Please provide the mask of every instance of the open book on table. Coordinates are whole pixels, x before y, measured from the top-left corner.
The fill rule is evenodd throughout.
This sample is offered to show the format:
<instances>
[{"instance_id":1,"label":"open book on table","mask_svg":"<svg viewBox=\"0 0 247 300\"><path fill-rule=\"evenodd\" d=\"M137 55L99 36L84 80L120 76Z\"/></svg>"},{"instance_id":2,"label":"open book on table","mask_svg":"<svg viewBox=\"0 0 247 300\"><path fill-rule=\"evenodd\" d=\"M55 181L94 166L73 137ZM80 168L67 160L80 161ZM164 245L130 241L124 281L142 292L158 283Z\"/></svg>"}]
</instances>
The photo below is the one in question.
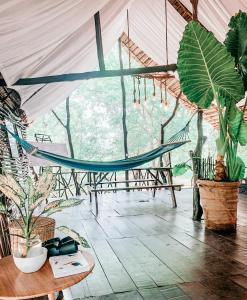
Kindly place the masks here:
<instances>
[{"instance_id":1,"label":"open book on table","mask_svg":"<svg viewBox=\"0 0 247 300\"><path fill-rule=\"evenodd\" d=\"M77 274L84 272L89 271L89 265L87 261L80 250L77 253L65 255L55 256L49 258L49 261L55 278L59 278Z\"/></svg>"}]
</instances>

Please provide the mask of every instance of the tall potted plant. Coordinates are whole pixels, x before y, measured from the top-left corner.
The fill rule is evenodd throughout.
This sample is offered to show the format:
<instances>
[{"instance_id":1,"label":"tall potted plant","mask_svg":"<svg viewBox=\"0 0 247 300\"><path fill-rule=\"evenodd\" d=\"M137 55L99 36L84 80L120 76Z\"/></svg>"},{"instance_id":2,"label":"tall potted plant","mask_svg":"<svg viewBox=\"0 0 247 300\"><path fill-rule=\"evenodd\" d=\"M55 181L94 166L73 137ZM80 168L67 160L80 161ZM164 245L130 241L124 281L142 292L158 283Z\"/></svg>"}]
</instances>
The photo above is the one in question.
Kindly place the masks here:
<instances>
[{"instance_id":1,"label":"tall potted plant","mask_svg":"<svg viewBox=\"0 0 247 300\"><path fill-rule=\"evenodd\" d=\"M13 253L14 260L18 268L22 271L27 273L34 272L41 268L45 261L47 256L47 250L44 248L38 249L35 247L39 236L37 236L37 227L42 216L46 216L47 217L66 208L81 204L82 200L76 199L62 200L64 199L54 200L48 203L47 200L54 187L55 182L54 177L50 169L47 169L39 178L37 182L34 182L31 177L27 176L26 181L21 183L10 174L0 175L0 191L5 194L9 201L9 206L7 207L0 203L0 213L5 214L10 222L14 222L19 229L16 235L18 239L19 249ZM64 226L57 227L57 229L71 237L84 247L89 247L87 241L76 232Z\"/></svg>"},{"instance_id":2,"label":"tall potted plant","mask_svg":"<svg viewBox=\"0 0 247 300\"><path fill-rule=\"evenodd\" d=\"M246 83L247 57L247 14L240 12L232 18L229 25L230 29L224 44L222 44L216 39L212 33L208 31L198 23L194 21L188 23L183 34L178 55L178 72L182 91L190 101L196 104L199 108L206 109L213 105L217 106L219 121L219 135L216 141L217 153L214 176L214 180L199 180L198 182L204 214L205 223L207 228L215 230L231 230L236 228L238 194L239 190L240 180L244 177L245 167L243 160L237 155L239 145L244 146L247 144L247 125L244 121L243 116L243 112L238 108L237 103L244 98Z\"/></svg>"}]
</instances>

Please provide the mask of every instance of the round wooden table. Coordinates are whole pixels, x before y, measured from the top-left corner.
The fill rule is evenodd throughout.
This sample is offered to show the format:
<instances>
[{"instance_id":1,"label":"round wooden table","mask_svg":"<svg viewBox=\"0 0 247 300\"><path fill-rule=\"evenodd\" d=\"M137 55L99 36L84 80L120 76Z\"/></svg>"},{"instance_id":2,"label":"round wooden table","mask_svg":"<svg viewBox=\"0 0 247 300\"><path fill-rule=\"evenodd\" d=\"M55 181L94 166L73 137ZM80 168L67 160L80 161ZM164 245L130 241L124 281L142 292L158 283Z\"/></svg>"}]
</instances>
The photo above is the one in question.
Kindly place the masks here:
<instances>
[{"instance_id":1,"label":"round wooden table","mask_svg":"<svg viewBox=\"0 0 247 300\"><path fill-rule=\"evenodd\" d=\"M86 252L82 252L89 264L89 271L85 272L79 274L61 278L55 279L54 277L48 259L44 266L38 271L33 273L25 274L18 270L14 263L12 255L1 259L0 260L0 299L26 299L38 297L48 295L49 299L50 300L54 299L54 293L63 290L64 300L71 300L72 298L70 287L78 283L88 276L92 271L94 267L94 260L91 254Z\"/></svg>"}]
</instances>

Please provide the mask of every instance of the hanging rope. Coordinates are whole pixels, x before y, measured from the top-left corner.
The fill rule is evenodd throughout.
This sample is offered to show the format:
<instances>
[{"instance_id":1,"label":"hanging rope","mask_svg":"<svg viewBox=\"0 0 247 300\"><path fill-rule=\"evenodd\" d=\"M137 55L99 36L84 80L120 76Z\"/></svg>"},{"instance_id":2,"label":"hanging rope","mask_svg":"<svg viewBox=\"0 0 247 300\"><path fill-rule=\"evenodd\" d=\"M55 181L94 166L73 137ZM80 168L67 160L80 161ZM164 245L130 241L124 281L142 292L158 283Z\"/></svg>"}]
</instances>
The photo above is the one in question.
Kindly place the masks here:
<instances>
[{"instance_id":1,"label":"hanging rope","mask_svg":"<svg viewBox=\"0 0 247 300\"><path fill-rule=\"evenodd\" d=\"M168 59L169 61L168 56L169 58L168 53L168 26L167 9L167 0L165 0L165 40L166 56L166 61L168 65ZM169 105L168 104L167 97L167 82L165 79L165 106Z\"/></svg>"},{"instance_id":2,"label":"hanging rope","mask_svg":"<svg viewBox=\"0 0 247 300\"><path fill-rule=\"evenodd\" d=\"M147 99L147 93L146 82L146 78L144 78L144 100L146 103Z\"/></svg>"},{"instance_id":3,"label":"hanging rope","mask_svg":"<svg viewBox=\"0 0 247 300\"><path fill-rule=\"evenodd\" d=\"M129 12L127 8L127 27L128 43L128 53L129 67L130 70L131 66L131 59L130 46L129 44L130 40L130 36L129 21Z\"/></svg>"},{"instance_id":4,"label":"hanging rope","mask_svg":"<svg viewBox=\"0 0 247 300\"><path fill-rule=\"evenodd\" d=\"M166 48L166 62L168 65L168 24L167 9L167 0L165 0L165 42L166 46L165 44Z\"/></svg>"}]
</instances>

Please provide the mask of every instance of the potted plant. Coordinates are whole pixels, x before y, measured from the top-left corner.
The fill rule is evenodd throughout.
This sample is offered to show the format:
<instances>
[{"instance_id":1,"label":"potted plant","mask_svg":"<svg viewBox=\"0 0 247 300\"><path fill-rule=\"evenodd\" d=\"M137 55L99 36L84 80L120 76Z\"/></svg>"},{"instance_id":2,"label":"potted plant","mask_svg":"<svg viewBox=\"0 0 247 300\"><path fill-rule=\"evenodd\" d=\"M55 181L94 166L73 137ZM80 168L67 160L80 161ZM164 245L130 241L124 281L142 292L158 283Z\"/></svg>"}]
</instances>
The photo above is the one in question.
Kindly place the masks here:
<instances>
[{"instance_id":1,"label":"potted plant","mask_svg":"<svg viewBox=\"0 0 247 300\"><path fill-rule=\"evenodd\" d=\"M40 219L43 215L47 217L66 208L81 204L82 200L75 199L63 200L54 200L48 203L47 200L55 184L55 180L50 168L39 177L38 181L34 182L30 176L27 176L25 182L21 184L10 174L0 175L0 190L8 199L9 204L7 207L0 203L0 213L5 214L10 222L13 222L17 224L20 230L21 234L15 234L18 238L18 250L13 253L13 257L16 265L20 270L26 273L34 272L40 269L46 261L47 255L47 249L42 247L36 230ZM73 230L71 230L65 226L61 226L56 228L71 237L85 247L89 247L87 241Z\"/></svg>"},{"instance_id":2,"label":"potted plant","mask_svg":"<svg viewBox=\"0 0 247 300\"><path fill-rule=\"evenodd\" d=\"M238 149L239 145L244 146L247 144L247 125L244 121L243 112L238 108L237 103L245 97L247 62L247 14L240 12L232 18L229 24L230 29L223 45L214 37L213 33L209 32L196 21L192 21L188 23L183 34L178 55L178 62L177 67L182 91L187 97L192 102L202 109L206 109L213 105L217 106L219 121L219 136L216 141L217 153L214 176L213 180L199 180L198 182L206 227L215 230L231 230L236 228L238 194L239 190L240 180L243 179L245 172L245 166L243 161L238 155ZM246 100L243 108L246 108Z\"/></svg>"}]
</instances>

